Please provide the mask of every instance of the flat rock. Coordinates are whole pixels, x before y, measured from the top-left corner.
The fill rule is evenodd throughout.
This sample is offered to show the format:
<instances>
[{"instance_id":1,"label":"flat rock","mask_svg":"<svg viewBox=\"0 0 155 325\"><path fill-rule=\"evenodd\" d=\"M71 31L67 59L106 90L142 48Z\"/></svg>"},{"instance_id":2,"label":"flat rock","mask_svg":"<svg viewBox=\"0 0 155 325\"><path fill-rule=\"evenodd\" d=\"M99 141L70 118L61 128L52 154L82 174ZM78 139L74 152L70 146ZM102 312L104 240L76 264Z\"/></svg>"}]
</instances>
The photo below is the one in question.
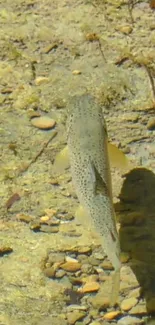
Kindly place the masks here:
<instances>
[{"instance_id":1,"label":"flat rock","mask_svg":"<svg viewBox=\"0 0 155 325\"><path fill-rule=\"evenodd\" d=\"M103 296L99 294L99 295L94 296L96 297L91 297L89 300L93 307L94 308L100 311L101 310L103 310L109 307L110 303L110 301L109 297Z\"/></svg>"},{"instance_id":2,"label":"flat rock","mask_svg":"<svg viewBox=\"0 0 155 325\"><path fill-rule=\"evenodd\" d=\"M41 223L40 230L41 231L47 233L55 233L59 232L59 227L54 226L54 227L48 225L42 224Z\"/></svg>"},{"instance_id":3,"label":"flat rock","mask_svg":"<svg viewBox=\"0 0 155 325\"><path fill-rule=\"evenodd\" d=\"M89 308L88 307L79 305L69 305L68 307L67 305L67 309L68 313L70 311L78 310L85 311Z\"/></svg>"},{"instance_id":4,"label":"flat rock","mask_svg":"<svg viewBox=\"0 0 155 325\"><path fill-rule=\"evenodd\" d=\"M53 119L47 116L39 116L41 117L36 117L31 119L31 124L36 127L40 129L50 129L54 127L56 123L57 122Z\"/></svg>"},{"instance_id":5,"label":"flat rock","mask_svg":"<svg viewBox=\"0 0 155 325\"><path fill-rule=\"evenodd\" d=\"M139 287L134 289L129 293L128 297L130 298L131 297L139 298L141 293L141 288Z\"/></svg>"},{"instance_id":6,"label":"flat rock","mask_svg":"<svg viewBox=\"0 0 155 325\"><path fill-rule=\"evenodd\" d=\"M67 313L67 316L68 324L71 325L75 324L76 322L77 321L85 317L86 313L83 311L75 310L69 313Z\"/></svg>"},{"instance_id":7,"label":"flat rock","mask_svg":"<svg viewBox=\"0 0 155 325\"><path fill-rule=\"evenodd\" d=\"M64 263L65 259L65 254L63 253L58 252L60 253L50 252L49 251L48 259L48 263L52 263L50 264L57 263Z\"/></svg>"},{"instance_id":8,"label":"flat rock","mask_svg":"<svg viewBox=\"0 0 155 325\"><path fill-rule=\"evenodd\" d=\"M139 303L135 306L129 311L129 314L133 314L136 315L134 314L138 315L136 314L142 315L147 314L147 312L146 303L142 302L144 303Z\"/></svg>"},{"instance_id":9,"label":"flat rock","mask_svg":"<svg viewBox=\"0 0 155 325\"><path fill-rule=\"evenodd\" d=\"M123 317L119 320L117 324L120 325L131 325L142 324L144 323L143 320L140 319L136 317L130 316L127 316Z\"/></svg>"}]
</instances>

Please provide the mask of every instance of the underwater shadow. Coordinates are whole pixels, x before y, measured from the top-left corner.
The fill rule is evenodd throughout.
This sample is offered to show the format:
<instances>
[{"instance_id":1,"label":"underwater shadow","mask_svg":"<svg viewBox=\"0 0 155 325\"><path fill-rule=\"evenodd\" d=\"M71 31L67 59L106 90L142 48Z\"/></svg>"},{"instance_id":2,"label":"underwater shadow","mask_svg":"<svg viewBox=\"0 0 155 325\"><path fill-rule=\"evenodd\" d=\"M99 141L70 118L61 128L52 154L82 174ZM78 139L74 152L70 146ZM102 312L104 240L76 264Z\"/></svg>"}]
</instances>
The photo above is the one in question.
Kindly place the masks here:
<instances>
[{"instance_id":1,"label":"underwater shadow","mask_svg":"<svg viewBox=\"0 0 155 325\"><path fill-rule=\"evenodd\" d=\"M155 311L155 174L151 171L145 168L136 168L125 175L125 179L119 196L120 202L116 206L116 214L118 215L120 224L120 238L121 250L129 253L131 257L129 264L133 271L142 289L142 295L146 300L146 305L147 311L151 313Z\"/></svg>"}]
</instances>

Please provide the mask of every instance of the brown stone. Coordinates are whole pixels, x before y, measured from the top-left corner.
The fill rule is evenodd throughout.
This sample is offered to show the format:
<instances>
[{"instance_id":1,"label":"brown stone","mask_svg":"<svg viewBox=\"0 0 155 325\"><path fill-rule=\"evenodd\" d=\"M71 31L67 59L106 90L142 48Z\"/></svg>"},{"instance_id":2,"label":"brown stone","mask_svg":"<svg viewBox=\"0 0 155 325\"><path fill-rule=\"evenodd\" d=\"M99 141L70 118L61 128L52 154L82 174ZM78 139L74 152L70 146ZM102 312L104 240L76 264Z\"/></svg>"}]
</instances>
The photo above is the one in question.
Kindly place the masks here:
<instances>
[{"instance_id":1,"label":"brown stone","mask_svg":"<svg viewBox=\"0 0 155 325\"><path fill-rule=\"evenodd\" d=\"M124 311L128 311L138 303L138 301L135 297L131 297L131 298L124 299L121 304L121 309Z\"/></svg>"},{"instance_id":2,"label":"brown stone","mask_svg":"<svg viewBox=\"0 0 155 325\"><path fill-rule=\"evenodd\" d=\"M106 270L113 270L114 269L112 265L108 260L104 260L101 264L101 267Z\"/></svg>"},{"instance_id":3,"label":"brown stone","mask_svg":"<svg viewBox=\"0 0 155 325\"><path fill-rule=\"evenodd\" d=\"M118 28L121 33L122 31L122 33L127 35L131 33L133 29L132 26L128 25L123 25L125 26L121 26Z\"/></svg>"},{"instance_id":4,"label":"brown stone","mask_svg":"<svg viewBox=\"0 0 155 325\"><path fill-rule=\"evenodd\" d=\"M21 213L22 214L17 214L16 216L17 220L23 221L23 222L27 223L31 222L34 218L32 216L23 214Z\"/></svg>"},{"instance_id":5,"label":"brown stone","mask_svg":"<svg viewBox=\"0 0 155 325\"><path fill-rule=\"evenodd\" d=\"M81 71L79 70L73 70L72 73L74 75L80 75L81 73Z\"/></svg>"},{"instance_id":6,"label":"brown stone","mask_svg":"<svg viewBox=\"0 0 155 325\"><path fill-rule=\"evenodd\" d=\"M44 84L48 82L49 82L49 78L41 76L39 76L35 79L35 83L37 87L38 86L42 84Z\"/></svg>"},{"instance_id":7,"label":"brown stone","mask_svg":"<svg viewBox=\"0 0 155 325\"><path fill-rule=\"evenodd\" d=\"M40 129L50 129L54 127L56 123L57 122L53 119L47 116L39 116L41 117L32 118L31 120L31 124L36 127Z\"/></svg>"},{"instance_id":8,"label":"brown stone","mask_svg":"<svg viewBox=\"0 0 155 325\"><path fill-rule=\"evenodd\" d=\"M61 268L65 270L66 271L71 272L75 272L79 270L80 270L81 266L81 263L77 262L71 262L70 261L63 263L61 266Z\"/></svg>"},{"instance_id":9,"label":"brown stone","mask_svg":"<svg viewBox=\"0 0 155 325\"><path fill-rule=\"evenodd\" d=\"M99 283L94 281L90 282L90 281L86 283L83 287L78 289L78 292L82 293L86 293L98 291L100 287Z\"/></svg>"},{"instance_id":10,"label":"brown stone","mask_svg":"<svg viewBox=\"0 0 155 325\"><path fill-rule=\"evenodd\" d=\"M50 268L46 268L44 271L45 276L50 277L48 278L53 278L55 275L55 271L54 267L48 267Z\"/></svg>"},{"instance_id":11,"label":"brown stone","mask_svg":"<svg viewBox=\"0 0 155 325\"><path fill-rule=\"evenodd\" d=\"M106 313L103 318L103 319L108 320L112 320L116 318L117 316L121 315L121 312L119 311L112 311L107 313Z\"/></svg>"}]
</instances>

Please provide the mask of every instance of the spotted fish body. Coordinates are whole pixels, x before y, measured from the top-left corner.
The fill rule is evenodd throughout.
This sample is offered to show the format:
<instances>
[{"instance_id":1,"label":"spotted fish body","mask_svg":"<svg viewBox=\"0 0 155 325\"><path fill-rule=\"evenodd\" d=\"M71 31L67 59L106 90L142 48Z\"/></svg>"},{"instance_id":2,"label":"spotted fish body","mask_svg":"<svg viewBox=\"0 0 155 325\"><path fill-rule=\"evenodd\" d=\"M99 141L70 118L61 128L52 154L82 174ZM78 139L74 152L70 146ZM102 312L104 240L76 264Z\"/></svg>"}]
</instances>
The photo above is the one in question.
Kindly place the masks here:
<instances>
[{"instance_id":1,"label":"spotted fish body","mask_svg":"<svg viewBox=\"0 0 155 325\"><path fill-rule=\"evenodd\" d=\"M115 214L112 201L111 179L110 170L107 147L107 130L101 107L97 104L92 96L85 94L85 95L73 97L69 106L69 115L67 123L67 135L72 176L73 182L79 201L87 211L90 218L93 222L96 229L100 235L103 247L116 272L119 273L121 265L120 260L120 248L118 234L116 229Z\"/></svg>"}]
</instances>

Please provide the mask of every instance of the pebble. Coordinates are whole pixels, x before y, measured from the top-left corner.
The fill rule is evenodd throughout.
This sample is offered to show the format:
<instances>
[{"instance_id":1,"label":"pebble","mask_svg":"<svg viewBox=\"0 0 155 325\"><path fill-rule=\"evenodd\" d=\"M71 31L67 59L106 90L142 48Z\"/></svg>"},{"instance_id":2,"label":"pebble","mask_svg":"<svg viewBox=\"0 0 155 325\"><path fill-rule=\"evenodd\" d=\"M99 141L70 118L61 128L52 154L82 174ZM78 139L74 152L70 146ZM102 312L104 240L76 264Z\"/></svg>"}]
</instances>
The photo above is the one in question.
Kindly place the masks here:
<instances>
[{"instance_id":1,"label":"pebble","mask_svg":"<svg viewBox=\"0 0 155 325\"><path fill-rule=\"evenodd\" d=\"M144 323L143 320L140 319L136 317L130 316L126 316L122 318L116 323L119 325L133 325L142 324Z\"/></svg>"},{"instance_id":2,"label":"pebble","mask_svg":"<svg viewBox=\"0 0 155 325\"><path fill-rule=\"evenodd\" d=\"M93 257L95 256L90 256L89 259L89 263L93 266L98 266L99 265L99 261L95 258Z\"/></svg>"},{"instance_id":3,"label":"pebble","mask_svg":"<svg viewBox=\"0 0 155 325\"><path fill-rule=\"evenodd\" d=\"M76 259L69 256L66 256L65 258L66 262L77 263L79 262L76 260Z\"/></svg>"},{"instance_id":4,"label":"pebble","mask_svg":"<svg viewBox=\"0 0 155 325\"><path fill-rule=\"evenodd\" d=\"M72 289L72 285L68 277L66 276L62 277L59 281L59 283L63 286L64 290L68 290Z\"/></svg>"},{"instance_id":5,"label":"pebble","mask_svg":"<svg viewBox=\"0 0 155 325\"><path fill-rule=\"evenodd\" d=\"M38 86L45 83L49 82L49 78L41 76L40 76L36 78L35 81L35 85Z\"/></svg>"},{"instance_id":6,"label":"pebble","mask_svg":"<svg viewBox=\"0 0 155 325\"><path fill-rule=\"evenodd\" d=\"M70 280L73 285L77 285L82 284L82 278L77 276L76 274L76 277L72 276L70 276Z\"/></svg>"},{"instance_id":7,"label":"pebble","mask_svg":"<svg viewBox=\"0 0 155 325\"><path fill-rule=\"evenodd\" d=\"M86 246L80 246L76 248L77 252L80 253L87 254L85 253L90 253L92 249L90 248L92 247Z\"/></svg>"},{"instance_id":8,"label":"pebble","mask_svg":"<svg viewBox=\"0 0 155 325\"><path fill-rule=\"evenodd\" d=\"M55 275L55 271L54 267L50 267L45 269L44 268L44 273L46 277L51 278L53 278Z\"/></svg>"},{"instance_id":9,"label":"pebble","mask_svg":"<svg viewBox=\"0 0 155 325\"><path fill-rule=\"evenodd\" d=\"M121 33L122 31L122 33L127 35L131 33L133 29L130 25L123 25L125 26L121 26L118 28Z\"/></svg>"},{"instance_id":10,"label":"pebble","mask_svg":"<svg viewBox=\"0 0 155 325\"><path fill-rule=\"evenodd\" d=\"M41 228L40 222L37 220L33 220L35 221L30 222L30 229L34 231L40 231L40 226Z\"/></svg>"},{"instance_id":11,"label":"pebble","mask_svg":"<svg viewBox=\"0 0 155 325\"><path fill-rule=\"evenodd\" d=\"M77 321L85 317L86 313L84 311L74 310L73 312L67 313L67 317L68 323L70 325L74 325L76 322Z\"/></svg>"},{"instance_id":12,"label":"pebble","mask_svg":"<svg viewBox=\"0 0 155 325\"><path fill-rule=\"evenodd\" d=\"M31 124L36 127L40 129L43 129L44 130L53 128L55 126L56 122L55 120L47 116L39 116L41 117L36 117L31 119Z\"/></svg>"},{"instance_id":13,"label":"pebble","mask_svg":"<svg viewBox=\"0 0 155 325\"><path fill-rule=\"evenodd\" d=\"M112 311L107 313L106 313L103 318L103 319L108 320L112 320L116 318L117 316L121 315L121 312L119 311Z\"/></svg>"},{"instance_id":14,"label":"pebble","mask_svg":"<svg viewBox=\"0 0 155 325\"><path fill-rule=\"evenodd\" d=\"M2 256L6 254L11 254L9 253L13 252L13 248L8 246L4 246L0 247L0 256Z\"/></svg>"},{"instance_id":15,"label":"pebble","mask_svg":"<svg viewBox=\"0 0 155 325\"><path fill-rule=\"evenodd\" d=\"M77 262L76 263L74 262L68 262L70 261L66 262L63 264L61 266L62 269L69 272L75 272L79 270L80 270L81 266L81 263Z\"/></svg>"},{"instance_id":16,"label":"pebble","mask_svg":"<svg viewBox=\"0 0 155 325\"><path fill-rule=\"evenodd\" d=\"M149 4L151 9L155 9L155 0L150 0Z\"/></svg>"},{"instance_id":17,"label":"pebble","mask_svg":"<svg viewBox=\"0 0 155 325\"><path fill-rule=\"evenodd\" d=\"M60 269L60 270L57 271L55 275L56 278L61 278L66 274L65 271Z\"/></svg>"},{"instance_id":18,"label":"pebble","mask_svg":"<svg viewBox=\"0 0 155 325\"><path fill-rule=\"evenodd\" d=\"M99 260L103 260L104 259L104 255L100 253L94 253L94 257Z\"/></svg>"},{"instance_id":19,"label":"pebble","mask_svg":"<svg viewBox=\"0 0 155 325\"><path fill-rule=\"evenodd\" d=\"M128 311L138 303L138 301L135 297L131 297L131 298L124 299L121 304L121 309L124 311Z\"/></svg>"},{"instance_id":20,"label":"pebble","mask_svg":"<svg viewBox=\"0 0 155 325\"><path fill-rule=\"evenodd\" d=\"M68 305L70 306L66 306L68 307L66 308L68 312L71 311L76 310L80 310L85 311L89 308L88 307L79 305Z\"/></svg>"},{"instance_id":21,"label":"pebble","mask_svg":"<svg viewBox=\"0 0 155 325\"><path fill-rule=\"evenodd\" d=\"M154 130L155 128L155 118L150 118L147 124L147 129L150 130Z\"/></svg>"},{"instance_id":22,"label":"pebble","mask_svg":"<svg viewBox=\"0 0 155 325\"><path fill-rule=\"evenodd\" d=\"M90 274L91 273L93 269L92 265L88 264L82 264L81 271L84 273Z\"/></svg>"},{"instance_id":23,"label":"pebble","mask_svg":"<svg viewBox=\"0 0 155 325\"><path fill-rule=\"evenodd\" d=\"M73 70L72 73L74 75L80 75L81 73L81 71L79 70Z\"/></svg>"},{"instance_id":24,"label":"pebble","mask_svg":"<svg viewBox=\"0 0 155 325\"><path fill-rule=\"evenodd\" d=\"M17 220L18 220L22 221L26 223L29 223L35 218L29 215L21 214L17 214L16 216Z\"/></svg>"},{"instance_id":25,"label":"pebble","mask_svg":"<svg viewBox=\"0 0 155 325\"><path fill-rule=\"evenodd\" d=\"M98 267L94 267L94 270L99 274L100 274L104 275L105 273L102 268Z\"/></svg>"},{"instance_id":26,"label":"pebble","mask_svg":"<svg viewBox=\"0 0 155 325\"><path fill-rule=\"evenodd\" d=\"M120 259L122 263L127 263L129 261L130 257L130 255L129 254L125 252L121 252L121 254Z\"/></svg>"},{"instance_id":27,"label":"pebble","mask_svg":"<svg viewBox=\"0 0 155 325\"><path fill-rule=\"evenodd\" d=\"M83 287L78 289L78 292L82 293L86 293L98 291L100 287L99 283L94 281L90 282L87 282Z\"/></svg>"},{"instance_id":28,"label":"pebble","mask_svg":"<svg viewBox=\"0 0 155 325\"><path fill-rule=\"evenodd\" d=\"M98 279L98 275L94 274L93 274L89 276L87 276L82 278L82 282L85 283L92 282L96 282Z\"/></svg>"},{"instance_id":29,"label":"pebble","mask_svg":"<svg viewBox=\"0 0 155 325\"><path fill-rule=\"evenodd\" d=\"M59 232L59 227L53 226L54 227L46 225L42 224L44 225L41 225L39 230L42 232L49 233L55 233Z\"/></svg>"},{"instance_id":30,"label":"pebble","mask_svg":"<svg viewBox=\"0 0 155 325\"><path fill-rule=\"evenodd\" d=\"M131 121L136 123L138 121L139 117L140 116L136 113L132 113L126 112L127 113L124 112L121 117L121 121Z\"/></svg>"},{"instance_id":31,"label":"pebble","mask_svg":"<svg viewBox=\"0 0 155 325\"><path fill-rule=\"evenodd\" d=\"M107 270L113 270L113 266L108 260L104 260L101 264L100 266L104 269Z\"/></svg>"},{"instance_id":32,"label":"pebble","mask_svg":"<svg viewBox=\"0 0 155 325\"><path fill-rule=\"evenodd\" d=\"M48 262L52 264L55 263L64 263L65 259L65 254L63 253L59 253L49 252L48 258Z\"/></svg>"},{"instance_id":33,"label":"pebble","mask_svg":"<svg viewBox=\"0 0 155 325\"><path fill-rule=\"evenodd\" d=\"M49 216L42 216L41 218L40 216L40 221L41 223L45 223L49 221Z\"/></svg>"},{"instance_id":34,"label":"pebble","mask_svg":"<svg viewBox=\"0 0 155 325\"><path fill-rule=\"evenodd\" d=\"M30 108L27 112L27 115L29 119L31 119L35 117L40 117L41 116L40 112L34 110Z\"/></svg>"},{"instance_id":35,"label":"pebble","mask_svg":"<svg viewBox=\"0 0 155 325\"><path fill-rule=\"evenodd\" d=\"M95 33L87 33L85 36L86 40L90 42L97 41L99 40L99 36Z\"/></svg>"},{"instance_id":36,"label":"pebble","mask_svg":"<svg viewBox=\"0 0 155 325\"><path fill-rule=\"evenodd\" d=\"M57 214L57 210L55 209L50 208L52 209L50 209L48 208L44 210L45 213L48 217L52 217L56 215Z\"/></svg>"}]
</instances>

